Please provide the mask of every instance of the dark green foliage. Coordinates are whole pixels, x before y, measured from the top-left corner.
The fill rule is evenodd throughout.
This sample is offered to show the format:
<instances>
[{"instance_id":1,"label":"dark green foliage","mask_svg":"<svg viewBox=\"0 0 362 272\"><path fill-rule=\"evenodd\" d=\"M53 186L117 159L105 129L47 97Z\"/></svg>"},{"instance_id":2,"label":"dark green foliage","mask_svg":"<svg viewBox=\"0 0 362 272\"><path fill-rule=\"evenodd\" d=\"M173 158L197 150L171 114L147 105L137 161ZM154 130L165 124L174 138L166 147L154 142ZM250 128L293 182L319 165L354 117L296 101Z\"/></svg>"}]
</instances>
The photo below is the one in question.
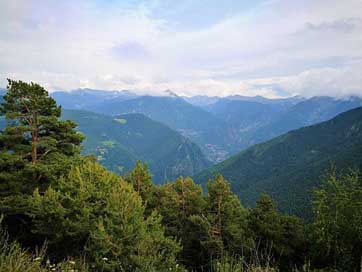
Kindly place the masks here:
<instances>
[{"instance_id":1,"label":"dark green foliage","mask_svg":"<svg viewBox=\"0 0 362 272\"><path fill-rule=\"evenodd\" d=\"M8 80L8 86L6 95L0 109L6 120L6 126L0 135L0 151L1 155L0 164L1 173L0 180L0 187L13 188L12 194L19 192L31 193L34 188L38 186L43 187L50 183L63 172L68 163L67 162L68 158L79 154L80 149L79 145L84 137L75 131L76 124L70 120L63 121L59 119L62 110L56 104L55 100L48 96L48 92L39 85L34 83L29 84L21 81L16 81Z\"/></svg>"},{"instance_id":2,"label":"dark green foliage","mask_svg":"<svg viewBox=\"0 0 362 272\"><path fill-rule=\"evenodd\" d=\"M261 261L276 265L284 269L291 269L294 267L300 266L304 263L307 241L305 235L303 222L299 218L278 213L276 205L270 197L264 194L263 193L257 202L256 207L252 209L248 216L248 228L253 234L253 239L256 244L255 246L264 258ZM265 258L266 256L270 257L269 259Z\"/></svg>"},{"instance_id":3,"label":"dark green foliage","mask_svg":"<svg viewBox=\"0 0 362 272\"><path fill-rule=\"evenodd\" d=\"M254 205L260 194L265 191L276 200L280 209L285 212L298 215L307 218L311 218L311 190L320 183L321 178L330 168L332 163L342 170L348 167L361 167L362 147L362 109L358 108L342 114L331 120L323 123L293 131L260 145L256 145L221 163L211 167L198 175L194 178L204 185L209 178L217 173L223 174L231 183L232 190L241 198L242 202L248 205Z\"/></svg>"},{"instance_id":4,"label":"dark green foliage","mask_svg":"<svg viewBox=\"0 0 362 272\"><path fill-rule=\"evenodd\" d=\"M60 120L61 108L55 104L55 100L49 97L47 91L38 84L8 80L7 92L1 105L1 113L5 116L6 126L0 133L0 212L5 215L4 222L12 236L17 236L21 241L32 244L36 238L31 235L28 230L31 221L27 213L28 208L27 201L28 197L32 195L34 189L38 188L41 193L52 183L56 181L70 169L71 165L79 159L80 146L83 136L75 130L76 124L70 120L64 121Z\"/></svg>"},{"instance_id":5,"label":"dark green foliage","mask_svg":"<svg viewBox=\"0 0 362 272\"><path fill-rule=\"evenodd\" d=\"M86 136L83 153L96 155L100 163L109 169L117 173L122 174L132 169L137 160L145 161L149 166L155 183L162 183L168 180L174 179L180 175L193 175L210 165L198 146L188 140L175 131L140 114L129 114L113 117L103 115L84 111L66 110L63 113L63 118L69 118L75 120L79 125L79 130L83 132Z\"/></svg>"},{"instance_id":6,"label":"dark green foliage","mask_svg":"<svg viewBox=\"0 0 362 272\"><path fill-rule=\"evenodd\" d=\"M212 256L215 258L223 257L225 255L224 250L232 254L236 254L241 255L250 244L250 240L246 234L246 221L247 211L241 204L237 196L231 192L229 183L220 175L217 175L214 180L209 181L207 185L208 193L206 198L207 204L207 216L210 226L211 240L207 242L212 250Z\"/></svg>"}]
</instances>

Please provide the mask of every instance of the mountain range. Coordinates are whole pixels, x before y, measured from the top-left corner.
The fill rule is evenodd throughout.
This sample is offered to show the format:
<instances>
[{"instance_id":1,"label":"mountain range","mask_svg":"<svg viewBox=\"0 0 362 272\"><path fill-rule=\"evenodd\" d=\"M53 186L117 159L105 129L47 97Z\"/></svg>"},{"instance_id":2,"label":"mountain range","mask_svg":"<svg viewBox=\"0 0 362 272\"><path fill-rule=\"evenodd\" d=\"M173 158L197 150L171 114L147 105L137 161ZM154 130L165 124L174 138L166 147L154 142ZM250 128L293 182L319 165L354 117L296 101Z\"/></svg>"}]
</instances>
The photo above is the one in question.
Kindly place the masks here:
<instances>
[{"instance_id":1,"label":"mountain range","mask_svg":"<svg viewBox=\"0 0 362 272\"><path fill-rule=\"evenodd\" d=\"M221 162L236 153L255 144L266 141L289 131L295 129L325 121L343 112L356 107L362 104L362 99L355 97L340 99L329 97L319 97L305 98L298 96L276 99L270 99L259 96L249 97L238 95L223 97L210 97L206 96L184 97L179 96L168 90L165 96L139 96L129 91L113 92L85 89L68 92L55 92L51 94L65 109L82 109L112 116L127 113L140 113L154 120L162 123L177 131L200 147L207 159L215 163Z\"/></svg>"}]
</instances>

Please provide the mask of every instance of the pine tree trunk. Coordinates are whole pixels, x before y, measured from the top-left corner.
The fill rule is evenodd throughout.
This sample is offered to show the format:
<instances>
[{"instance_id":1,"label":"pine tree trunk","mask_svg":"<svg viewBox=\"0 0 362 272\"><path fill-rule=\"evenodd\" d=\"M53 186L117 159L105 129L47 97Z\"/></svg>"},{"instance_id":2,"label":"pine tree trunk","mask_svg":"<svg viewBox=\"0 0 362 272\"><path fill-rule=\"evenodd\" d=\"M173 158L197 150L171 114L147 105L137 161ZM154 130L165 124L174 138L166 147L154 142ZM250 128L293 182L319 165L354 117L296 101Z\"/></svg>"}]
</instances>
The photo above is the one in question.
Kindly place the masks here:
<instances>
[{"instance_id":1,"label":"pine tree trunk","mask_svg":"<svg viewBox=\"0 0 362 272\"><path fill-rule=\"evenodd\" d=\"M37 161L37 149L38 139L37 130L35 127L32 131L32 142L31 144L32 148L31 155L32 159L32 163L35 164Z\"/></svg>"}]
</instances>

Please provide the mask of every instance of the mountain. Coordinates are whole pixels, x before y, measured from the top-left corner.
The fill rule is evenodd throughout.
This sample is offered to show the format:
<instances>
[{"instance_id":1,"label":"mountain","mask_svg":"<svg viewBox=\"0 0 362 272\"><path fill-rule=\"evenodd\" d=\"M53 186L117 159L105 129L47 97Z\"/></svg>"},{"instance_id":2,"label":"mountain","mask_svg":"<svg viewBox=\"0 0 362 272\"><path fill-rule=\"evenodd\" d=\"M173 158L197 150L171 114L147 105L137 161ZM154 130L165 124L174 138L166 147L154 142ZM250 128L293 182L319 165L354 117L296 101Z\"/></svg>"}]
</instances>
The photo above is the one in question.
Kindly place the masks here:
<instances>
[{"instance_id":1,"label":"mountain","mask_svg":"<svg viewBox=\"0 0 362 272\"><path fill-rule=\"evenodd\" d=\"M109 169L119 173L123 173L133 168L136 160L147 161L155 182L161 183L167 180L172 180L176 178L180 175L186 176L195 174L210 165L209 161L205 158L198 146L168 127L158 122L152 120L141 114L128 114L112 117L90 112L78 110L63 110L62 118L74 120L78 125L78 129L87 136L85 137L83 154L94 154L100 162L102 164Z\"/></svg>"},{"instance_id":2,"label":"mountain","mask_svg":"<svg viewBox=\"0 0 362 272\"><path fill-rule=\"evenodd\" d=\"M257 129L269 124L283 112L283 109L268 104L264 104L259 102L239 100L220 99L219 101L215 103L208 106L207 110L219 118L232 125L238 129L238 132L242 134L247 132L254 131Z\"/></svg>"},{"instance_id":3,"label":"mountain","mask_svg":"<svg viewBox=\"0 0 362 272\"><path fill-rule=\"evenodd\" d=\"M103 103L98 103L88 108L88 110L110 115L115 115L127 113L141 113L154 120L161 122L178 131L183 135L199 145L210 161L218 162L226 158L230 152L235 151L236 136L233 127L210 113L196 106L190 104L178 97L168 97L142 96L134 99L123 101L107 101Z\"/></svg>"},{"instance_id":4,"label":"mountain","mask_svg":"<svg viewBox=\"0 0 362 272\"><path fill-rule=\"evenodd\" d=\"M110 100L115 101L122 101L133 98L137 97L137 95L128 91L108 91L88 89L78 89L67 92L63 91L59 91L51 93L51 96L56 100L58 104L62 105L63 108L68 109L87 109L92 106L99 103L103 103Z\"/></svg>"},{"instance_id":5,"label":"mountain","mask_svg":"<svg viewBox=\"0 0 362 272\"><path fill-rule=\"evenodd\" d=\"M257 95L252 97L247 96L235 95L231 95L233 96L229 96L225 97L225 99L230 100L243 101L256 102L264 104L273 105L277 105L287 107L293 105L294 105L305 100L305 98L300 96L296 96L283 98L266 98L262 96Z\"/></svg>"},{"instance_id":6,"label":"mountain","mask_svg":"<svg viewBox=\"0 0 362 272\"><path fill-rule=\"evenodd\" d=\"M195 179L203 184L217 173L223 174L231 183L232 190L236 193L246 205L253 205L263 191L270 194L277 202L282 211L308 218L311 213L311 191L319 184L321 179L333 164L339 169L354 167L362 167L362 108L360 107L341 114L330 120L322 123L292 131L264 143L253 146L245 150L223 162L207 169L196 175Z\"/></svg>"},{"instance_id":7,"label":"mountain","mask_svg":"<svg viewBox=\"0 0 362 272\"><path fill-rule=\"evenodd\" d=\"M220 100L221 98L216 96L212 96L212 97L204 95L197 95L199 96L186 97L182 97L185 101L193 105L203 108L206 106L213 104Z\"/></svg>"}]
</instances>

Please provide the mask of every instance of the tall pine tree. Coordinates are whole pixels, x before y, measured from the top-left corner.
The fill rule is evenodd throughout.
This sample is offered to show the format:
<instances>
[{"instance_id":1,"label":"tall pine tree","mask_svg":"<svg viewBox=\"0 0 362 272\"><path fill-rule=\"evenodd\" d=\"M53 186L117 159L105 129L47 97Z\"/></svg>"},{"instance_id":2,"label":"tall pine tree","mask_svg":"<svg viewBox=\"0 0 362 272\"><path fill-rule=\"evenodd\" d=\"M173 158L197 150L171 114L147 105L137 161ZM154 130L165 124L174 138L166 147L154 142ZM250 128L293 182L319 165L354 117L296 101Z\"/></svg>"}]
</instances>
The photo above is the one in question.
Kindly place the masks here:
<instances>
[{"instance_id":1,"label":"tall pine tree","mask_svg":"<svg viewBox=\"0 0 362 272\"><path fill-rule=\"evenodd\" d=\"M67 158L79 154L80 150L80 144L84 137L79 133L75 131L76 124L69 120L64 121L60 119L61 113L61 107L57 105L54 99L50 97L48 93L44 88L37 84L11 80L8 80L7 92L0 107L1 114L5 116L6 122L6 126L0 135L0 167L2 174L0 178L1 187L6 187L1 191L6 195L15 193L11 190L7 191L6 189L14 189L22 192L31 193L36 186L45 187L62 173L64 172L64 167L68 165ZM12 186L11 182L18 183L19 186Z\"/></svg>"}]
</instances>

